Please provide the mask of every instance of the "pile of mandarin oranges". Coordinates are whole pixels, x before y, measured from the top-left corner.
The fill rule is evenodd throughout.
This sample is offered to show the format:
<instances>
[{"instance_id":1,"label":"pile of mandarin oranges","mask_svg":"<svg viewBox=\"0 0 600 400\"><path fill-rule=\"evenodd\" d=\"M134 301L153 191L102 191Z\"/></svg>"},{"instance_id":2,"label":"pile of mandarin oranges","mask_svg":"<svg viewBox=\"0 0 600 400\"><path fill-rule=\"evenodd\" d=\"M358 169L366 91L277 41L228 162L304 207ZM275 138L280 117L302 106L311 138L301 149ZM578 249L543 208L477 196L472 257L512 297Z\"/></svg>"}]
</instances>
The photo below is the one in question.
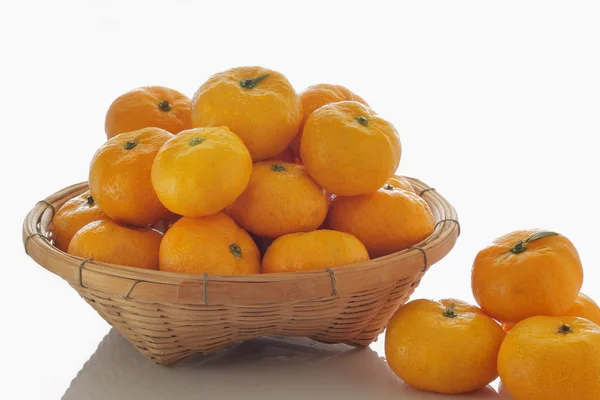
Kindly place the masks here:
<instances>
[{"instance_id":1,"label":"pile of mandarin oranges","mask_svg":"<svg viewBox=\"0 0 600 400\"><path fill-rule=\"evenodd\" d=\"M127 266L191 274L249 274L304 271L352 264L400 251L428 237L434 231L434 218L428 204L416 194L406 178L394 175L399 165L402 150L398 133L392 124L375 113L362 98L340 85L317 84L298 94L282 73L260 67L237 67L211 76L196 92L192 99L174 90L162 87L143 87L127 92L113 101L106 114L105 129L108 140L95 152L89 168L89 191L67 202L57 213L53 221L54 242L58 248L76 256Z\"/></svg>"},{"instance_id":2,"label":"pile of mandarin oranges","mask_svg":"<svg viewBox=\"0 0 600 400\"><path fill-rule=\"evenodd\" d=\"M53 219L53 242L58 249L79 257L132 267L190 274L249 274L298 272L353 264L398 252L424 240L433 232L435 221L429 205L416 194L408 179L396 174L403 149L395 126L375 113L364 99L343 86L316 83L298 94L282 73L260 67L238 67L212 75L190 98L172 89L156 86L137 88L116 98L108 109L105 122L106 142L94 153L89 170L89 190L63 204ZM600 400L600 307L581 292L584 272L577 250L565 236L545 230L515 231L500 238L477 254L472 268L472 289L479 307L456 299L414 300L399 308L387 325L385 345L386 359L391 369L408 384L419 389L443 393L464 393L481 389L500 376L504 386L516 400Z\"/></svg>"}]
</instances>

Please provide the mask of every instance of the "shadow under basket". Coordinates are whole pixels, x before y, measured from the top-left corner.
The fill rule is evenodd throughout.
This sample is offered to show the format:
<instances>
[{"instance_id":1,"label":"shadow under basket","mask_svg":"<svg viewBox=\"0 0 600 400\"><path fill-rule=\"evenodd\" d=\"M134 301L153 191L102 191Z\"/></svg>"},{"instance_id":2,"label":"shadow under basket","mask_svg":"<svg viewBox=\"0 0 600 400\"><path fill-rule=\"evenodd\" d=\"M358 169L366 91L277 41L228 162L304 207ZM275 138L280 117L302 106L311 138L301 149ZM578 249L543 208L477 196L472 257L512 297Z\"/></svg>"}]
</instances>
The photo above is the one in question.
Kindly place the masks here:
<instances>
[{"instance_id":1,"label":"shadow under basket","mask_svg":"<svg viewBox=\"0 0 600 400\"><path fill-rule=\"evenodd\" d=\"M456 211L440 194L417 179L408 178L416 191L430 206L436 221L435 230L427 239L406 250L362 263L314 271L241 276L180 274L140 269L81 259L62 252L52 245L51 223L55 211L68 200L88 190L87 182L65 188L40 202L27 215L23 228L25 251L41 266L64 279L108 322L144 355L159 364L171 365L191 355L214 353L236 342L267 335L302 336L326 343L344 343L356 346L366 346L376 340L397 308L406 302L429 267L447 255L453 247L460 232Z\"/></svg>"}]
</instances>

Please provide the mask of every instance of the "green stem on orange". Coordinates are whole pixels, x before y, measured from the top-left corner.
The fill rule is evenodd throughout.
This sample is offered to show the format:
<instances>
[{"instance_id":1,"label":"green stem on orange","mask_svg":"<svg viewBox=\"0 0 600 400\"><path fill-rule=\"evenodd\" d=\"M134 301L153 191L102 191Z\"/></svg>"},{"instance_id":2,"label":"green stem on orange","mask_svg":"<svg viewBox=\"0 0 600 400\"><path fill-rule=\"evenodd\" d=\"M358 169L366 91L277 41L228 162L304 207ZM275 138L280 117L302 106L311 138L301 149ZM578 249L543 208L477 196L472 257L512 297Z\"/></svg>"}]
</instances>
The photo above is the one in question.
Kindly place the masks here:
<instances>
[{"instance_id":1,"label":"green stem on orange","mask_svg":"<svg viewBox=\"0 0 600 400\"><path fill-rule=\"evenodd\" d=\"M91 207L92 206L94 205L94 200L92 196L91 195L87 197L87 205Z\"/></svg>"},{"instance_id":2,"label":"green stem on orange","mask_svg":"<svg viewBox=\"0 0 600 400\"><path fill-rule=\"evenodd\" d=\"M163 111L167 112L171 110L172 107L171 106L167 100L158 103L158 108Z\"/></svg>"},{"instance_id":3,"label":"green stem on orange","mask_svg":"<svg viewBox=\"0 0 600 400\"><path fill-rule=\"evenodd\" d=\"M287 171L286 167L281 164L282 163L276 162L278 163L273 164L271 168L272 171L279 172L285 172Z\"/></svg>"},{"instance_id":4,"label":"green stem on orange","mask_svg":"<svg viewBox=\"0 0 600 400\"><path fill-rule=\"evenodd\" d=\"M232 243L229 247L230 251L236 258L241 259L242 257L242 250L240 246L235 243Z\"/></svg>"},{"instance_id":5,"label":"green stem on orange","mask_svg":"<svg viewBox=\"0 0 600 400\"><path fill-rule=\"evenodd\" d=\"M446 309L443 314L444 317L450 318L454 318L458 316L454 309L455 309L455 303L451 303Z\"/></svg>"},{"instance_id":6,"label":"green stem on orange","mask_svg":"<svg viewBox=\"0 0 600 400\"><path fill-rule=\"evenodd\" d=\"M366 117L362 116L357 116L355 119L357 122L366 127L369 125L369 121Z\"/></svg>"},{"instance_id":7,"label":"green stem on orange","mask_svg":"<svg viewBox=\"0 0 600 400\"><path fill-rule=\"evenodd\" d=\"M137 145L138 144L134 141L127 141L125 144L124 149L126 150L130 150L136 147Z\"/></svg>"},{"instance_id":8,"label":"green stem on orange","mask_svg":"<svg viewBox=\"0 0 600 400\"><path fill-rule=\"evenodd\" d=\"M558 333L565 334L573 333L573 330L571 326L567 324L564 324L560 326L558 330Z\"/></svg>"},{"instance_id":9,"label":"green stem on orange","mask_svg":"<svg viewBox=\"0 0 600 400\"><path fill-rule=\"evenodd\" d=\"M509 251L514 254L519 254L525 252L527 249L526 245L531 242L540 239L550 236L555 236L559 233L548 231L541 231L534 234L525 240L517 242Z\"/></svg>"},{"instance_id":10,"label":"green stem on orange","mask_svg":"<svg viewBox=\"0 0 600 400\"><path fill-rule=\"evenodd\" d=\"M394 186L393 186L389 184L385 184L383 187L384 191L385 190L391 191L394 190Z\"/></svg>"},{"instance_id":11,"label":"green stem on orange","mask_svg":"<svg viewBox=\"0 0 600 400\"><path fill-rule=\"evenodd\" d=\"M239 83L241 87L247 89L251 89L257 86L258 84L269 76L269 74L265 74L256 78L251 78L243 80L242 79Z\"/></svg>"},{"instance_id":12,"label":"green stem on orange","mask_svg":"<svg viewBox=\"0 0 600 400\"><path fill-rule=\"evenodd\" d=\"M200 144L206 140L206 138L204 137L197 137L195 138L194 138L189 141L189 145L191 146L195 146L199 144Z\"/></svg>"}]
</instances>

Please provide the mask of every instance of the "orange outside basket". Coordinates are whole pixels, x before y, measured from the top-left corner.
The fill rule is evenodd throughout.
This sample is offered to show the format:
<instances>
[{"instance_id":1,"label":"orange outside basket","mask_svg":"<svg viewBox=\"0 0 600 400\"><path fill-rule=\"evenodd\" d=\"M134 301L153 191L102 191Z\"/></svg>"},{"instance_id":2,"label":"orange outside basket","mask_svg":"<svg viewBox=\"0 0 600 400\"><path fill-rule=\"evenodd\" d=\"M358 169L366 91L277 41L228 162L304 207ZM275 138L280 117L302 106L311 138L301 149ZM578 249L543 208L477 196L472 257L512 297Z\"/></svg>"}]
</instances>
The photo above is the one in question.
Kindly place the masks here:
<instances>
[{"instance_id":1,"label":"orange outside basket","mask_svg":"<svg viewBox=\"0 0 600 400\"><path fill-rule=\"evenodd\" d=\"M362 263L316 271L243 276L191 275L139 269L86 260L66 254L52 245L51 222L55 211L68 200L88 190L87 183L80 183L66 188L39 202L29 213L24 221L23 238L26 252L40 265L63 278L108 322L143 354L158 364L174 364L191 355L214 353L236 342L267 335L304 336L326 343L344 343L356 346L366 346L376 340L397 308L406 302L429 267L443 258L453 247L460 232L456 211L438 192L416 179L408 178L415 189L431 207L436 220L436 228L431 236L407 250Z\"/></svg>"}]
</instances>

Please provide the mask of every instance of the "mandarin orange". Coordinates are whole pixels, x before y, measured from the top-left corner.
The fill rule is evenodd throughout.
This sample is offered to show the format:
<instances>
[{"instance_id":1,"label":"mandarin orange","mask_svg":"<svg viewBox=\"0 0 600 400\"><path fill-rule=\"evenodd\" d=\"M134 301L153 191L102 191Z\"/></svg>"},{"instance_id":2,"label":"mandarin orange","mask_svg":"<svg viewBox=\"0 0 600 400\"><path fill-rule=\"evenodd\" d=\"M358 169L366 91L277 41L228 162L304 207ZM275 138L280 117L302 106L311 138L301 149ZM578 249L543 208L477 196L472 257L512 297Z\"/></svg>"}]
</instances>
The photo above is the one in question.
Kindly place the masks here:
<instances>
[{"instance_id":1,"label":"mandarin orange","mask_svg":"<svg viewBox=\"0 0 600 400\"><path fill-rule=\"evenodd\" d=\"M186 96L175 90L159 86L149 86L135 89L124 94L115 99L107 111L105 122L105 128L106 134L109 139L121 133L133 131L149 127L161 128L173 134L191 128L191 100Z\"/></svg>"},{"instance_id":2,"label":"mandarin orange","mask_svg":"<svg viewBox=\"0 0 600 400\"><path fill-rule=\"evenodd\" d=\"M367 102L362 98L345 87L340 85L328 84L323 83L310 86L299 94L303 109L303 117L299 132L292 142L290 147L296 156L300 158L300 146L303 128L310 115L318 108L327 104L348 100L355 101L368 106Z\"/></svg>"},{"instance_id":3,"label":"mandarin orange","mask_svg":"<svg viewBox=\"0 0 600 400\"><path fill-rule=\"evenodd\" d=\"M307 173L304 166L285 162L264 161L254 164L252 176L246 189L238 199L227 208L227 213L243 228L256 235L274 238L289 233L312 231L320 227L326 217L328 208L328 198L324 192Z\"/></svg>"},{"instance_id":4,"label":"mandarin orange","mask_svg":"<svg viewBox=\"0 0 600 400\"><path fill-rule=\"evenodd\" d=\"M350 196L374 193L390 179L398 167L401 155L401 146L398 134L392 124L378 116L374 111L360 103L353 101L342 101L320 107L311 114L304 127L301 144L301 159L312 178L326 190L337 195Z\"/></svg>"},{"instance_id":5,"label":"mandarin orange","mask_svg":"<svg viewBox=\"0 0 600 400\"><path fill-rule=\"evenodd\" d=\"M352 264L369 260L368 252L360 241L351 234L324 229L310 232L293 233L281 236L274 241L267 249L262 262L262 273L291 272L297 272L321 269Z\"/></svg>"},{"instance_id":6,"label":"mandarin orange","mask_svg":"<svg viewBox=\"0 0 600 400\"><path fill-rule=\"evenodd\" d=\"M496 362L499 350L505 335L499 324L477 307L456 299L446 299L439 301L420 299L410 302L399 308L389 322L385 336L385 355L390 368L403 380L410 385L419 389L448 394L467 393L484 387L498 377Z\"/></svg>"},{"instance_id":7,"label":"mandarin orange","mask_svg":"<svg viewBox=\"0 0 600 400\"><path fill-rule=\"evenodd\" d=\"M254 162L271 158L284 151L296 135L302 120L302 104L294 89L285 76L278 72L258 66L232 68L214 75L198 89L192 100L192 123L194 127L227 126L240 137L247 147Z\"/></svg>"},{"instance_id":8,"label":"mandarin orange","mask_svg":"<svg viewBox=\"0 0 600 400\"><path fill-rule=\"evenodd\" d=\"M165 271L192 274L253 274L260 273L260 257L259 250L249 234L235 224L233 220L223 213L218 213L210 216L199 218L182 217L166 232L160 247L160 270Z\"/></svg>"},{"instance_id":9,"label":"mandarin orange","mask_svg":"<svg viewBox=\"0 0 600 400\"><path fill-rule=\"evenodd\" d=\"M80 195L71 199L59 208L52 220L54 245L62 251L67 252L69 244L73 236L83 227L89 223L95 221L109 218L98 206L88 190Z\"/></svg>"},{"instance_id":10,"label":"mandarin orange","mask_svg":"<svg viewBox=\"0 0 600 400\"><path fill-rule=\"evenodd\" d=\"M140 226L147 226L159 220L172 218L171 214L160 201L152 186L151 177L151 169L155 158L161 147L174 136L167 131L157 128L145 128L137 131L129 132L118 135L109 140L101 146L95 154L90 165L89 178L89 185L91 194L100 207L110 218L122 223Z\"/></svg>"},{"instance_id":11,"label":"mandarin orange","mask_svg":"<svg viewBox=\"0 0 600 400\"><path fill-rule=\"evenodd\" d=\"M246 188L252 173L252 161L249 153L240 138L226 127L210 127L206 128L196 128L181 132L161 148L152 167L151 177L153 186L160 200L168 209L177 214L192 217L199 217L215 214L234 202Z\"/></svg>"},{"instance_id":12,"label":"mandarin orange","mask_svg":"<svg viewBox=\"0 0 600 400\"><path fill-rule=\"evenodd\" d=\"M162 237L161 232L145 227L131 227L120 225L113 221L107 220L90 222L76 233L69 244L68 253L83 258L90 258L96 261L146 269L159 269L159 249Z\"/></svg>"},{"instance_id":13,"label":"mandarin orange","mask_svg":"<svg viewBox=\"0 0 600 400\"><path fill-rule=\"evenodd\" d=\"M577 250L566 237L553 232L538 230L526 230L513 232L497 239L489 246L477 253L472 269L472 288L474 296L478 303L487 314L504 323L513 323L529 317L538 315L561 316L568 312L573 306L581 288L583 280L583 270Z\"/></svg>"}]
</instances>

